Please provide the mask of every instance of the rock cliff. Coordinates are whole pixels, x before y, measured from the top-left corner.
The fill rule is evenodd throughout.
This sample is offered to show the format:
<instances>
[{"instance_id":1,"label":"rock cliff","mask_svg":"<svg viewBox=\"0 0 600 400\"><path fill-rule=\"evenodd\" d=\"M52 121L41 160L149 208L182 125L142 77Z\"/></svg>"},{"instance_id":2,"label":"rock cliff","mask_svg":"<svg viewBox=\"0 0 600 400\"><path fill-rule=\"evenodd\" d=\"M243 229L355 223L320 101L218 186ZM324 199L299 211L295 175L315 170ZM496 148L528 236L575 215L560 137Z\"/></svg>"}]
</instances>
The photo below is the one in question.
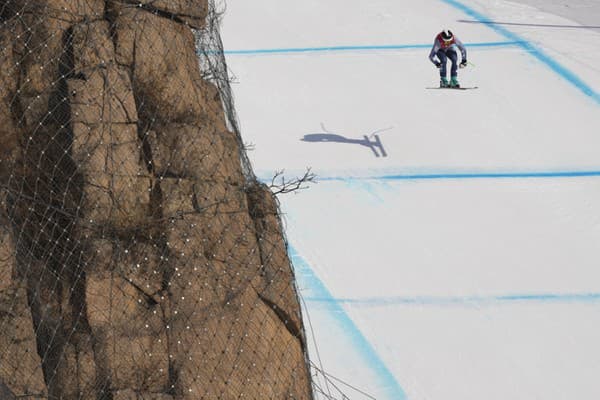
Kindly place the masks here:
<instances>
[{"instance_id":1,"label":"rock cliff","mask_svg":"<svg viewBox=\"0 0 600 400\"><path fill-rule=\"evenodd\" d=\"M248 172L239 135L227 120L222 101L223 92L200 71L194 33L205 30L211 5L205 0L0 0L0 291L0 392L27 399L165 400L188 399L312 399L302 320L275 197Z\"/></svg>"}]
</instances>

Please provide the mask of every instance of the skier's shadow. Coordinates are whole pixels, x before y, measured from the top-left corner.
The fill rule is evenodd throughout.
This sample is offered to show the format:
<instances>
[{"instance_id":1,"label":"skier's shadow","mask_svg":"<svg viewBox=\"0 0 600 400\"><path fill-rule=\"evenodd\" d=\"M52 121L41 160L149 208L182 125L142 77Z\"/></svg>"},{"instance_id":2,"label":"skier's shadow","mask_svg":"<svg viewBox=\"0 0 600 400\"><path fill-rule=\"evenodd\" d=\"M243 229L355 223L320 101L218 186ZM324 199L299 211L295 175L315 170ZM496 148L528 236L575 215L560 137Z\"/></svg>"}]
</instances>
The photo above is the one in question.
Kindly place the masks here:
<instances>
[{"instance_id":1,"label":"skier's shadow","mask_svg":"<svg viewBox=\"0 0 600 400\"><path fill-rule=\"evenodd\" d=\"M325 133L318 133L308 134L301 138L301 141L317 143L322 143L326 142L339 143L354 144L364 146L370 148L376 157L387 157L387 153L383 145L379 136L377 133L385 130L376 131L369 136L364 134L362 139L358 139L348 138L341 135L328 132L322 124L320 125ZM387 130L392 128L388 128Z\"/></svg>"}]
</instances>

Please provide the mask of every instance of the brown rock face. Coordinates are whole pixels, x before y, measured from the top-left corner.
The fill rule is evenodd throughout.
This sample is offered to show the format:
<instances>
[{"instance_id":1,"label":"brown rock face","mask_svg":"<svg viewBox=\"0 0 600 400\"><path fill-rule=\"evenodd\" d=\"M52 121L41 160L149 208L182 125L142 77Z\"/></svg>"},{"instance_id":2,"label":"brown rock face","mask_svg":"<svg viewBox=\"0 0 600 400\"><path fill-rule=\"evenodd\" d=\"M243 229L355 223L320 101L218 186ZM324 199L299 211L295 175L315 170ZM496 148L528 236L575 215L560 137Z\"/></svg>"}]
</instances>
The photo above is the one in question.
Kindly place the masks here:
<instances>
[{"instance_id":1,"label":"brown rock face","mask_svg":"<svg viewBox=\"0 0 600 400\"><path fill-rule=\"evenodd\" d=\"M249 175L237 133L229 131L222 103L222 88L202 79L192 28L205 30L210 8L207 0L132 1L126 0L10 0L0 1L0 192L0 395L34 399L157 400L200 399L312 399L301 313L275 200L270 191Z\"/></svg>"}]
</instances>

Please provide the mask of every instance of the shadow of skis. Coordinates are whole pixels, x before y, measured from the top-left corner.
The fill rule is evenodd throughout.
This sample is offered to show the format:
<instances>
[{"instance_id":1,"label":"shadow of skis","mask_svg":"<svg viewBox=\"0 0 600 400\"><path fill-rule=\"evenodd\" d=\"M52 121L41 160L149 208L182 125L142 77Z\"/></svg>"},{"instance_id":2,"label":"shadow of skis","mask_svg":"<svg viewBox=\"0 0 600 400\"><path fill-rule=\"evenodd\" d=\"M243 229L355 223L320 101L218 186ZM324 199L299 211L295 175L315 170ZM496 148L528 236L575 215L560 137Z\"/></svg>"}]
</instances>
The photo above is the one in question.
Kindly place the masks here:
<instances>
[{"instance_id":1,"label":"shadow of skis","mask_svg":"<svg viewBox=\"0 0 600 400\"><path fill-rule=\"evenodd\" d=\"M368 136L364 135L365 142L368 147L370 147L376 157L380 157L380 155L377 150L378 148L381 154L381 157L387 157L387 153L384 148L380 139L379 135L375 134L373 134L374 142L371 142Z\"/></svg>"}]
</instances>

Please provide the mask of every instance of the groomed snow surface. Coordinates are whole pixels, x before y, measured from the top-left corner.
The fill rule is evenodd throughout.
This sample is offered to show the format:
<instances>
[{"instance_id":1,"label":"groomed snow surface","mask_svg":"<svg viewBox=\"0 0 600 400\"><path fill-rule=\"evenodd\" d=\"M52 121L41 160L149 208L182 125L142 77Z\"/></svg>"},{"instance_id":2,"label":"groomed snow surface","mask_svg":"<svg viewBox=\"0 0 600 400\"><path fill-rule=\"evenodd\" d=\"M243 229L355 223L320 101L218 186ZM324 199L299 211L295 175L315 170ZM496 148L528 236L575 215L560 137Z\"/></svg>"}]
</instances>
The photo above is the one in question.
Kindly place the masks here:
<instances>
[{"instance_id":1,"label":"groomed snow surface","mask_svg":"<svg viewBox=\"0 0 600 400\"><path fill-rule=\"evenodd\" d=\"M250 156L257 174L266 180L282 168L288 178L300 175L310 166L320 182L303 191L280 197L309 333L311 360L321 369L365 393L357 391L332 378L328 384L320 375L317 382L324 393L342 399L334 384L352 399L469 400L600 399L600 53L600 32L589 16L600 15L594 1L416 0L304 0L229 0L222 31L230 70L235 76L234 93L244 140L254 145ZM440 80L427 58L435 34L448 26L467 44L471 65L459 73L461 85L480 87L469 91L428 90Z\"/></svg>"}]
</instances>

